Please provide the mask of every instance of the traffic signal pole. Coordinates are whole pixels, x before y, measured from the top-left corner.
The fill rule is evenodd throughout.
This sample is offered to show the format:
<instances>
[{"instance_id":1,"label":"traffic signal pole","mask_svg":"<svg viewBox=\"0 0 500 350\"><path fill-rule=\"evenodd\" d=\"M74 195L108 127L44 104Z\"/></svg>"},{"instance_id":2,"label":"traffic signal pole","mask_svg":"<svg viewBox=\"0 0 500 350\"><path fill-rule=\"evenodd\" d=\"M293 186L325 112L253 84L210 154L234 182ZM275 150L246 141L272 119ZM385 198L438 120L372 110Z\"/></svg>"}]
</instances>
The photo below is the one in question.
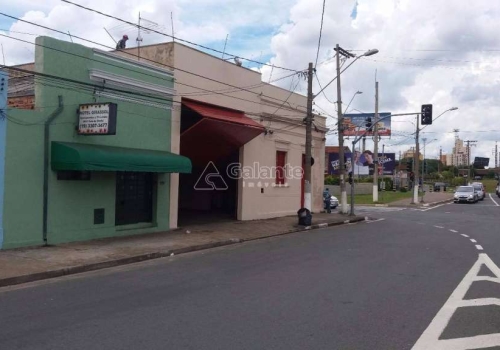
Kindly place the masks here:
<instances>
[{"instance_id":1,"label":"traffic signal pole","mask_svg":"<svg viewBox=\"0 0 500 350\"><path fill-rule=\"evenodd\" d=\"M414 159L414 165L415 169L414 176L415 177L414 186L413 201L416 205L418 203L419 179L419 133L420 129L419 124L419 118L417 115L416 134L416 138L415 136L416 143Z\"/></svg>"},{"instance_id":2,"label":"traffic signal pole","mask_svg":"<svg viewBox=\"0 0 500 350\"><path fill-rule=\"evenodd\" d=\"M378 109L379 105L378 100L378 80L375 83L375 105L374 128L374 163L373 186L373 190L372 194L374 203L378 202L378 160L379 162L378 155L378 124L379 120Z\"/></svg>"}]
</instances>

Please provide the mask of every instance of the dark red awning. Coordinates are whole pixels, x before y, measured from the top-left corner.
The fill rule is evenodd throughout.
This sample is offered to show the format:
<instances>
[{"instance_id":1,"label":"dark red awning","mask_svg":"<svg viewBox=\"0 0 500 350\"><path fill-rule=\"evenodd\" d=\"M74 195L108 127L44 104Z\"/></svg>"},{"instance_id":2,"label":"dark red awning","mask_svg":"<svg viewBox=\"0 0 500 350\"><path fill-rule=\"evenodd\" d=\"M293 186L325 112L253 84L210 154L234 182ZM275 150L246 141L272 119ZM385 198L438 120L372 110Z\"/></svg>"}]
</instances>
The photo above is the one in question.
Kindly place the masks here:
<instances>
[{"instance_id":1,"label":"dark red awning","mask_svg":"<svg viewBox=\"0 0 500 350\"><path fill-rule=\"evenodd\" d=\"M235 149L239 148L261 134L265 129L261 124L246 116L243 112L213 105L197 102L191 100L187 101L183 100L182 105L193 111L202 117L200 120L186 130L181 135L181 154L200 161L215 160L214 157L223 157L231 153Z\"/></svg>"}]
</instances>

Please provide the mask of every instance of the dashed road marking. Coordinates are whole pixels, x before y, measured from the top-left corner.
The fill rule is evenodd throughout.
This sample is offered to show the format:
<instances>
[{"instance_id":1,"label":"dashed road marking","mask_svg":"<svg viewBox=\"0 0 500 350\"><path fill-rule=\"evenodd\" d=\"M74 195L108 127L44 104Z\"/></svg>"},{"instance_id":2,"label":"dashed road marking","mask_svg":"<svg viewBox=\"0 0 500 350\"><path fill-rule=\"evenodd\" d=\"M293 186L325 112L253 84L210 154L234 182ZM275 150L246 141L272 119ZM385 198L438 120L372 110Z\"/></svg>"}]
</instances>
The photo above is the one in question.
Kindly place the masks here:
<instances>
[{"instance_id":1,"label":"dashed road marking","mask_svg":"<svg viewBox=\"0 0 500 350\"><path fill-rule=\"evenodd\" d=\"M451 229L449 229L449 231L454 233L458 233L458 231Z\"/></svg>"},{"instance_id":2,"label":"dashed road marking","mask_svg":"<svg viewBox=\"0 0 500 350\"><path fill-rule=\"evenodd\" d=\"M465 234L460 234L464 237L467 237L468 239L469 236Z\"/></svg>"},{"instance_id":3,"label":"dashed road marking","mask_svg":"<svg viewBox=\"0 0 500 350\"><path fill-rule=\"evenodd\" d=\"M483 247L481 245L477 245L475 246L477 250L483 250Z\"/></svg>"},{"instance_id":4,"label":"dashed road marking","mask_svg":"<svg viewBox=\"0 0 500 350\"><path fill-rule=\"evenodd\" d=\"M438 205L425 209L421 209L422 213L423 212L437 208L445 205L449 204L451 203L447 203Z\"/></svg>"},{"instance_id":5,"label":"dashed road marking","mask_svg":"<svg viewBox=\"0 0 500 350\"><path fill-rule=\"evenodd\" d=\"M445 229L443 228L445 227L441 226L434 225L434 227L442 229Z\"/></svg>"},{"instance_id":6,"label":"dashed road marking","mask_svg":"<svg viewBox=\"0 0 500 350\"><path fill-rule=\"evenodd\" d=\"M488 281L496 283L500 283L500 270L490 258L484 253L480 253L478 259L439 311L411 350L447 349L445 350L460 350L486 348L500 346L500 333L481 335L471 337L467 337L448 339L439 339L453 315L458 308L492 305L500 305L500 299L494 298L469 299L464 300L465 296L474 281ZM478 276L479 272L484 263L496 277Z\"/></svg>"},{"instance_id":7,"label":"dashed road marking","mask_svg":"<svg viewBox=\"0 0 500 350\"><path fill-rule=\"evenodd\" d=\"M496 206L500 206L493 198L490 193L489 195L490 199L494 202Z\"/></svg>"},{"instance_id":8,"label":"dashed road marking","mask_svg":"<svg viewBox=\"0 0 500 350\"><path fill-rule=\"evenodd\" d=\"M475 239L471 239L469 240L473 243L477 243L477 241Z\"/></svg>"}]
</instances>

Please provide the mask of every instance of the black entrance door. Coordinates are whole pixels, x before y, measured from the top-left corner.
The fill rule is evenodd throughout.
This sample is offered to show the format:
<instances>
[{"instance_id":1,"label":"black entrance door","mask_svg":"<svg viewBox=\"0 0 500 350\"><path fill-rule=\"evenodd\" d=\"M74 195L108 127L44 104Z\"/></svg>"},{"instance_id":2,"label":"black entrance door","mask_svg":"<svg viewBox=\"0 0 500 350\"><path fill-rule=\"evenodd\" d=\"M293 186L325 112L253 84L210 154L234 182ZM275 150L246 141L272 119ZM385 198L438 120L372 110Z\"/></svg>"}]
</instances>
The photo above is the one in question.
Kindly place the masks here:
<instances>
[{"instance_id":1,"label":"black entrance door","mask_svg":"<svg viewBox=\"0 0 500 350\"><path fill-rule=\"evenodd\" d=\"M153 190L153 173L131 172L117 172L116 189L116 208L115 225L124 225L147 222L152 222Z\"/></svg>"}]
</instances>

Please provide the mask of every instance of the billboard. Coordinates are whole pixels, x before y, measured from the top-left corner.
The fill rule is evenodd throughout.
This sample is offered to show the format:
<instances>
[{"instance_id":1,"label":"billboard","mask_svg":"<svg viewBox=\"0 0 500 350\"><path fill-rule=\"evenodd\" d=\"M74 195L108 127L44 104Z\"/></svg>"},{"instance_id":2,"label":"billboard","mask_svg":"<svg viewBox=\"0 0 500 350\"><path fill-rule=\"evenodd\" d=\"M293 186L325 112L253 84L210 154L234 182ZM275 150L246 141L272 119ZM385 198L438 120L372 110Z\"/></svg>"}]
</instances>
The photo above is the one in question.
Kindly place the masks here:
<instances>
[{"instance_id":1,"label":"billboard","mask_svg":"<svg viewBox=\"0 0 500 350\"><path fill-rule=\"evenodd\" d=\"M474 162L473 164L474 168L480 169L484 169L484 168L489 166L489 158L479 157L475 157Z\"/></svg>"},{"instance_id":2,"label":"billboard","mask_svg":"<svg viewBox=\"0 0 500 350\"><path fill-rule=\"evenodd\" d=\"M366 149L365 152L354 151L354 162L352 153L345 153L345 157L346 171L349 172L353 169L354 171L354 175L373 175L374 171L374 153ZM378 153L379 167L379 175L392 175L396 167L395 158L395 153ZM328 174L331 175L340 175L339 153L329 153Z\"/></svg>"},{"instance_id":3,"label":"billboard","mask_svg":"<svg viewBox=\"0 0 500 350\"><path fill-rule=\"evenodd\" d=\"M362 113L360 114L345 114L343 123L344 127L344 136L360 136L365 134L365 131L367 136L373 136L374 125L371 131L366 132L366 122L369 117L374 124L375 119L375 113ZM391 136L391 113L385 112L383 113L379 113L378 132L380 136Z\"/></svg>"}]
</instances>

